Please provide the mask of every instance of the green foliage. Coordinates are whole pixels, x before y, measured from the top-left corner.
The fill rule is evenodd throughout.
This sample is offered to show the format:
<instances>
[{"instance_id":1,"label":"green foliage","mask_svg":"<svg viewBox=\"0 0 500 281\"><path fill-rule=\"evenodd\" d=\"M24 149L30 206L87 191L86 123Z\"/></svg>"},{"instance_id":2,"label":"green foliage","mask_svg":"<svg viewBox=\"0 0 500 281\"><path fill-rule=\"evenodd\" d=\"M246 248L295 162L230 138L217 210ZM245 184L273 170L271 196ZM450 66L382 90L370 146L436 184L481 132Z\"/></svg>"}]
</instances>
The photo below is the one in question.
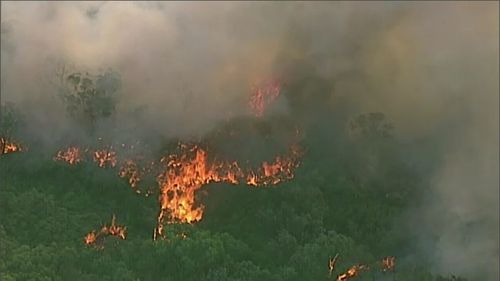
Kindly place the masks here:
<instances>
[{"instance_id":1,"label":"green foliage","mask_svg":"<svg viewBox=\"0 0 500 281\"><path fill-rule=\"evenodd\" d=\"M166 225L167 240L151 241L158 211L157 198L139 196L131 191L127 183L116 176L117 170L100 169L89 163L72 166L53 161L43 153L32 152L7 155L0 157L0 177L2 184L0 191L0 280L7 280L267 280L278 281L335 280L328 276L328 258L340 253L335 275L345 271L354 264L366 263L373 271L363 273L355 279L362 281L374 280L423 281L465 280L435 276L428 271L428 265L408 257L415 249L412 232L398 226L398 221L415 199L420 182L419 176L404 160L407 146L388 136L389 126L383 115L368 114L354 119L361 133L355 138L349 138L342 126L327 134L312 126L305 129L308 152L304 157L294 179L273 188L250 188L243 185L212 184L203 188L210 195L197 197L206 207L203 220L195 225ZM288 134L275 129L283 124L294 130L291 120L278 119L272 125L241 119L224 125L208 137L207 144L229 153L245 140L249 146L258 142L251 137L257 135L265 145L277 147L281 139L291 138ZM108 238L102 251L88 247L83 243L84 234L110 221L112 214L116 214L118 223L128 226L127 240ZM76 75L70 77L77 93L88 91L93 95L98 83ZM381 257L394 254L397 258L397 273L383 273L376 269ZM252 131L243 137L225 137L229 131L238 131L242 133ZM76 94L74 104L85 104L86 94ZM177 141L168 140L162 145L166 149L175 148ZM187 239L181 239L176 235L181 232L187 233ZM104 112L94 108L97 116L105 116Z\"/></svg>"},{"instance_id":2,"label":"green foliage","mask_svg":"<svg viewBox=\"0 0 500 281\"><path fill-rule=\"evenodd\" d=\"M365 137L375 138L380 137L384 138L391 137L391 133L394 128L392 124L387 121L384 113L379 112L370 113L362 114L353 119L350 124L350 128L353 133L360 136Z\"/></svg>"},{"instance_id":3,"label":"green foliage","mask_svg":"<svg viewBox=\"0 0 500 281\"><path fill-rule=\"evenodd\" d=\"M92 165L68 166L28 153L10 155L0 160L0 176L4 183L0 192L0 213L2 217L0 227L0 272L2 280L140 280L289 280L328 280L327 262L329 257L340 253L336 274L348 269L351 265L362 262L374 267L381 257L390 254L402 254L402 246L410 243L407 233L394 233L394 221L410 199L381 196L369 189L359 189L358 182L339 176L343 171L328 174L317 168L310 156L306 156L295 180L270 189L262 189L216 184L207 187L209 195L204 201L207 207L203 221L196 225L171 225L166 228L168 240L152 241L151 236L158 208L155 198L146 198L135 195L124 182L119 180L114 171L99 169ZM116 214L118 222L128 227L128 240L108 239L103 250L97 250L85 246L82 240L86 233L109 221L112 214ZM397 281L427 280L463 280L435 277L423 269L402 262L398 264ZM382 177L396 193L398 182L388 181L386 177L402 176L410 183L413 176L404 169L394 166L392 172ZM356 280L393 280L391 275L374 271L361 274ZM175 235L181 231L189 234L184 241Z\"/></svg>"},{"instance_id":4,"label":"green foliage","mask_svg":"<svg viewBox=\"0 0 500 281\"><path fill-rule=\"evenodd\" d=\"M24 120L23 116L20 111L15 104L11 103L7 103L0 105L0 136L11 137L17 133L22 128L24 124Z\"/></svg>"}]
</instances>

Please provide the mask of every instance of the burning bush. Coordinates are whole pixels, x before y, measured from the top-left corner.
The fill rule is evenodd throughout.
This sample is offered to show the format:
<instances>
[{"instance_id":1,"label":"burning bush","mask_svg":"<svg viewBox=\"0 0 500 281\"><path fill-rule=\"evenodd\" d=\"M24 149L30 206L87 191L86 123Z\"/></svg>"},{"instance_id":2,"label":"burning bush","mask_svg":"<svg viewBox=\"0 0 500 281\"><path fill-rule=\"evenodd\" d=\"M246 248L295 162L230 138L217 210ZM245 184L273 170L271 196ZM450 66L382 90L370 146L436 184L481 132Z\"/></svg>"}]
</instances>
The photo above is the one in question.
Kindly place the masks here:
<instances>
[{"instance_id":1,"label":"burning bush","mask_svg":"<svg viewBox=\"0 0 500 281\"><path fill-rule=\"evenodd\" d=\"M95 246L94 247L102 249L103 247L104 239L109 236L114 236L124 240L126 239L126 232L127 228L123 226L116 224L116 218L113 214L112 219L110 226L104 224L99 231L93 230L87 234L84 238L84 244Z\"/></svg>"}]
</instances>

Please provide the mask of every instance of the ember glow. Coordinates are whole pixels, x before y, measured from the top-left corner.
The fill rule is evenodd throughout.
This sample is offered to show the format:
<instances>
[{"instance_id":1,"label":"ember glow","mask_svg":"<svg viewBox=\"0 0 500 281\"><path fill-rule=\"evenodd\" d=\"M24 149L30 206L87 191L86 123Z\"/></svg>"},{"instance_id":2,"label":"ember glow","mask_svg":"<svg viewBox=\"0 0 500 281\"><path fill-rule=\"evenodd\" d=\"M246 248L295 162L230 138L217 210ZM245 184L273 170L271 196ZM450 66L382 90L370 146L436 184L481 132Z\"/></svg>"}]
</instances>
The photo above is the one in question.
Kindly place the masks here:
<instances>
[{"instance_id":1,"label":"ember glow","mask_svg":"<svg viewBox=\"0 0 500 281\"><path fill-rule=\"evenodd\" d=\"M7 140L6 138L0 137L0 155L6 154L10 153L23 151L23 149L20 144Z\"/></svg>"},{"instance_id":2,"label":"ember glow","mask_svg":"<svg viewBox=\"0 0 500 281\"><path fill-rule=\"evenodd\" d=\"M117 161L116 152L110 148L109 149L105 149L99 150L94 151L93 156L94 162L98 163L99 167L103 168L108 166L112 167L116 167Z\"/></svg>"},{"instance_id":3,"label":"ember glow","mask_svg":"<svg viewBox=\"0 0 500 281\"><path fill-rule=\"evenodd\" d=\"M98 248L103 248L102 244L107 236L114 236L124 240L126 239L126 227L118 225L116 225L116 218L113 214L111 226L103 225L99 231L97 232L93 230L87 234L84 238L84 243L88 245L92 245Z\"/></svg>"},{"instance_id":4,"label":"ember glow","mask_svg":"<svg viewBox=\"0 0 500 281\"><path fill-rule=\"evenodd\" d=\"M85 244L90 245L95 244L97 239L97 235L94 229L93 231L89 232L84 238L84 240Z\"/></svg>"},{"instance_id":5,"label":"ember glow","mask_svg":"<svg viewBox=\"0 0 500 281\"><path fill-rule=\"evenodd\" d=\"M358 276L359 273L364 270L368 270L368 267L364 265L355 265L348 269L346 273L342 274L337 277L337 281L345 281L355 277Z\"/></svg>"},{"instance_id":6,"label":"ember glow","mask_svg":"<svg viewBox=\"0 0 500 281\"><path fill-rule=\"evenodd\" d=\"M128 178L128 181L131 187L135 189L140 181L141 177L139 169L134 161L130 160L126 160L124 164L120 167L119 176L123 178Z\"/></svg>"},{"instance_id":7,"label":"ember glow","mask_svg":"<svg viewBox=\"0 0 500 281\"><path fill-rule=\"evenodd\" d=\"M151 172L151 167L139 168L135 161L129 159L119 161L118 154L111 146L103 149L91 149L87 148L83 149L76 146L72 146L62 150L58 151L52 160L66 162L71 165L75 165L80 163L87 159L92 159L101 168L114 168L120 165L118 175L123 178L127 178L129 184L136 193L140 194L145 193L146 196L150 196L151 192L150 188L146 193L141 191L136 187L146 172ZM122 147L126 147L123 144Z\"/></svg>"},{"instance_id":8,"label":"ember glow","mask_svg":"<svg viewBox=\"0 0 500 281\"><path fill-rule=\"evenodd\" d=\"M255 87L250 97L249 106L253 113L257 117L261 117L264 113L267 105L271 104L280 95L281 89L281 84L277 81L273 81L260 87Z\"/></svg>"},{"instance_id":9,"label":"ember glow","mask_svg":"<svg viewBox=\"0 0 500 281\"><path fill-rule=\"evenodd\" d=\"M142 168L138 165L136 161L127 158L121 166L118 174L120 177L128 179L128 182L130 186L136 193L140 194L145 193L145 196L149 196L152 192L152 188L148 187L146 192L141 191L138 187L139 184L145 176L154 173L153 169L155 166L155 162L150 162L143 165Z\"/></svg>"},{"instance_id":10,"label":"ember glow","mask_svg":"<svg viewBox=\"0 0 500 281\"><path fill-rule=\"evenodd\" d=\"M152 169L153 169L155 163L152 161L140 167L135 160L127 159L119 159L117 151L113 149L113 146L107 146L101 149L81 148L74 145L63 150L58 151L56 155L53 159L56 161L64 161L71 165L78 164L86 160L91 159L101 168L111 168L120 167L118 174L120 177L128 179L128 183L137 194L145 194L145 196L149 196L152 192L150 186L145 192L138 189L138 184L146 174L154 173ZM121 144L122 149L126 149L128 148L133 149L133 146L128 147L123 144Z\"/></svg>"},{"instance_id":11,"label":"ember glow","mask_svg":"<svg viewBox=\"0 0 500 281\"><path fill-rule=\"evenodd\" d=\"M393 256L389 256L382 259L382 271L386 272L387 271L394 271L395 269L395 257Z\"/></svg>"},{"instance_id":12,"label":"ember glow","mask_svg":"<svg viewBox=\"0 0 500 281\"><path fill-rule=\"evenodd\" d=\"M74 147L69 147L65 150L61 150L57 152L56 156L54 158L55 161L63 161L73 165L80 163L83 159L83 152L82 154L80 147L76 147L72 146Z\"/></svg>"},{"instance_id":13,"label":"ember glow","mask_svg":"<svg viewBox=\"0 0 500 281\"><path fill-rule=\"evenodd\" d=\"M59 150L53 160L59 161L63 161L68 163L72 165L77 164L83 161L86 155L85 154L89 152L89 149L82 149L76 146L72 146L64 150ZM117 157L116 152L111 147L109 148L93 150L92 154L93 160L97 163L99 167L103 168L108 167L115 167L117 163Z\"/></svg>"}]
</instances>

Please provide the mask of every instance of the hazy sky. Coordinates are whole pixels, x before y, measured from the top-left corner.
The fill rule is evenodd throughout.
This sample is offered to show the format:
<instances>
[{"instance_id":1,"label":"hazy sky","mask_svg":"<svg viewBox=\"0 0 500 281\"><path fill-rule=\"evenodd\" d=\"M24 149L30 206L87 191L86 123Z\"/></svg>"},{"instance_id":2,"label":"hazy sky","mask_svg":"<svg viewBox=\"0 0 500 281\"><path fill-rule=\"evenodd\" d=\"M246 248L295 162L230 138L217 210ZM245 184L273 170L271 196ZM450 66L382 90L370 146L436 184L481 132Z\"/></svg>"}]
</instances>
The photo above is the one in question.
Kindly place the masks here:
<instances>
[{"instance_id":1,"label":"hazy sky","mask_svg":"<svg viewBox=\"0 0 500 281\"><path fill-rule=\"evenodd\" d=\"M246 104L251 85L270 78L289 79L283 76L291 66L300 67L300 63L288 64L288 61L308 62L322 78L334 81L335 89L329 95L333 109L348 100L356 112L382 111L396 124L398 137L409 139L432 136L447 144L440 152L443 164L432 174L433 193L417 215L423 222L421 244L437 262L436 271L445 272L449 271L470 275L487 270L489 280L495 280L498 275L499 240L498 236L499 102L499 6L498 2L428 2L424 3L370 2L287 2L152 3L148 2L3 2L1 14L2 22L1 75L3 100L16 102L29 107L38 128L63 127L64 111L57 105L50 81L54 81L58 61L75 70L116 69L123 77L123 89L120 110L124 112L139 105L148 106L146 126L162 132L168 136L187 136L206 132L221 120L233 116L251 114ZM428 244L425 237L430 233L440 237L438 244Z\"/></svg>"}]
</instances>

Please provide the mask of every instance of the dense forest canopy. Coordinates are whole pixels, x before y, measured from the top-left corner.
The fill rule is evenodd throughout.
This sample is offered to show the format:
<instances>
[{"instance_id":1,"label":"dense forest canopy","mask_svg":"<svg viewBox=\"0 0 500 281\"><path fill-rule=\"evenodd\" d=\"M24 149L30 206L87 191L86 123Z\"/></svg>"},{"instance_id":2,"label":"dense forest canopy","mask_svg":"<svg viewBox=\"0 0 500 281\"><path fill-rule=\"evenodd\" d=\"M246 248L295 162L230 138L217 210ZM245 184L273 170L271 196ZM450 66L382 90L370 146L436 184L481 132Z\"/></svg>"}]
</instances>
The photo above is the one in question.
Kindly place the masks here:
<instances>
[{"instance_id":1,"label":"dense forest canopy","mask_svg":"<svg viewBox=\"0 0 500 281\"><path fill-rule=\"evenodd\" d=\"M433 281L498 280L498 3L246 3L106 2L26 3L2 2L2 93L0 118L0 280L368 280Z\"/></svg>"}]
</instances>

